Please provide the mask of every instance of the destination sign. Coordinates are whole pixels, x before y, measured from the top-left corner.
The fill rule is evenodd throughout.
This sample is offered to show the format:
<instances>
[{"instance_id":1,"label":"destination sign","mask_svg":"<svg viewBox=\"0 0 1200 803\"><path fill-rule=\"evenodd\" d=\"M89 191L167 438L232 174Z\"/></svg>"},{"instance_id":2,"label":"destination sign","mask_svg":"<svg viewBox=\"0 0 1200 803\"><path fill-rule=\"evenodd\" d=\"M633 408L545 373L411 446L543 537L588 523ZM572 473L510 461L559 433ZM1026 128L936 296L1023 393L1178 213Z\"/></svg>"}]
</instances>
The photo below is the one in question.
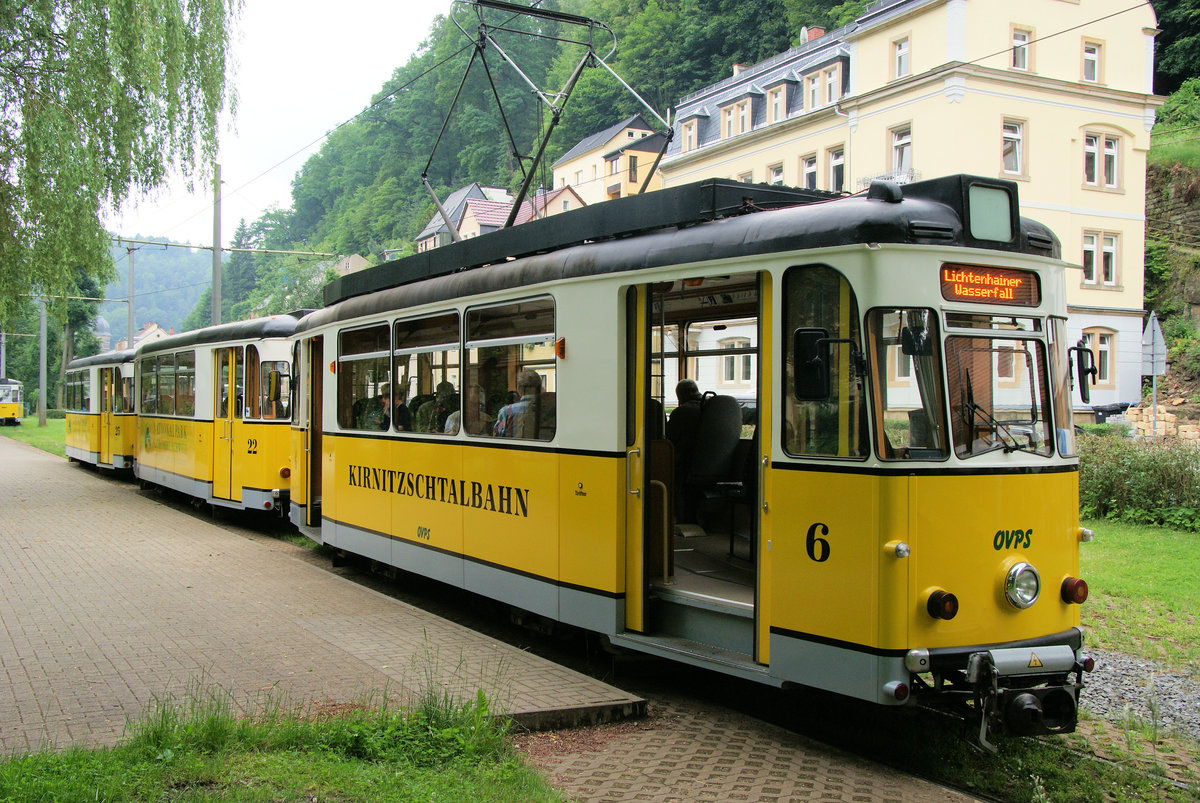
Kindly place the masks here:
<instances>
[{"instance_id":1,"label":"destination sign","mask_svg":"<svg viewBox=\"0 0 1200 803\"><path fill-rule=\"evenodd\" d=\"M951 301L1016 305L1021 306L1036 306L1040 301L1040 291L1037 274L1031 272L1009 269L953 264L943 264L941 270L941 292L944 299Z\"/></svg>"}]
</instances>

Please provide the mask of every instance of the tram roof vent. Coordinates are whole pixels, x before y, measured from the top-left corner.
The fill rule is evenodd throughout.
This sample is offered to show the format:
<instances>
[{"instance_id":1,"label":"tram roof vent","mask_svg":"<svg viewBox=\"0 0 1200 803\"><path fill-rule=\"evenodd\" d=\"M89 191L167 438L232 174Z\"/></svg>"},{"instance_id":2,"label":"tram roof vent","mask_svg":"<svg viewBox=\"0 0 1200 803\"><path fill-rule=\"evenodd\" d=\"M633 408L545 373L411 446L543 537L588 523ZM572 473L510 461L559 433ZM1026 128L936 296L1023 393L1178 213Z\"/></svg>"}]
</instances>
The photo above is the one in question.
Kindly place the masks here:
<instances>
[{"instance_id":1,"label":"tram roof vent","mask_svg":"<svg viewBox=\"0 0 1200 803\"><path fill-rule=\"evenodd\" d=\"M870 183L867 195L868 199L884 201L890 203L900 203L903 199L903 192L900 185L894 181L878 180L874 180Z\"/></svg>"}]
</instances>

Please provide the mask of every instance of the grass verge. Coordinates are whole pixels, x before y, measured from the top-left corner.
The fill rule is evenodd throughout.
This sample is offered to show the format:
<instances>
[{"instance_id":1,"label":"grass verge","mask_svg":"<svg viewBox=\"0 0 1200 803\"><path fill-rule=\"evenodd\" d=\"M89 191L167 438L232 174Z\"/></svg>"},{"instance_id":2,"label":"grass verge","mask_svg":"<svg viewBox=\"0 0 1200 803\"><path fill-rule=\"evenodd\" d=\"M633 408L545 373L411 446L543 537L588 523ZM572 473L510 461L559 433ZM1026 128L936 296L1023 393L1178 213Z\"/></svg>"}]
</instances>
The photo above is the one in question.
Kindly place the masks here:
<instances>
[{"instance_id":1,"label":"grass verge","mask_svg":"<svg viewBox=\"0 0 1200 803\"><path fill-rule=\"evenodd\" d=\"M168 697L153 704L118 746L109 749L48 751L0 760L0 800L107 801L305 801L452 800L534 802L563 800L512 750L504 720L493 717L483 693L463 703L442 694L422 694L408 707L390 707L386 698L330 708L311 706L295 708L278 699L271 699L252 716L240 716L228 693L198 689L179 701Z\"/></svg>"},{"instance_id":2,"label":"grass verge","mask_svg":"<svg viewBox=\"0 0 1200 803\"><path fill-rule=\"evenodd\" d=\"M38 416L25 416L19 426L10 426L0 427L0 436L6 436L29 444L42 450L65 458L65 419L48 419L45 427L38 427Z\"/></svg>"},{"instance_id":3,"label":"grass verge","mask_svg":"<svg viewBox=\"0 0 1200 803\"><path fill-rule=\"evenodd\" d=\"M1096 532L1095 541L1081 545L1081 573L1091 587L1091 596L1081 610L1089 646L1152 659L1172 668L1200 676L1200 640L1196 637L1200 612L1200 534L1109 520L1086 521L1085 525Z\"/></svg>"}]
</instances>

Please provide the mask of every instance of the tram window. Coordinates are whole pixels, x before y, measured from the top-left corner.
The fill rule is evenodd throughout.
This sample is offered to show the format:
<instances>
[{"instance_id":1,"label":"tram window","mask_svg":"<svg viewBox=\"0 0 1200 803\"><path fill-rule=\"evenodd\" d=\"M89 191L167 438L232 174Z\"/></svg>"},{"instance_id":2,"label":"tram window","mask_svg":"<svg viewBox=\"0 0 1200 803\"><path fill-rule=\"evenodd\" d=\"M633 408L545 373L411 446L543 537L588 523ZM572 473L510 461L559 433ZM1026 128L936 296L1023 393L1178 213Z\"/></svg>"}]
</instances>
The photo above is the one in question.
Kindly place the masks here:
<instances>
[{"instance_id":1,"label":"tram window","mask_svg":"<svg viewBox=\"0 0 1200 803\"><path fill-rule=\"evenodd\" d=\"M280 420L289 418L290 390L290 366L288 361L262 361L260 370L261 384L261 400L260 407L262 419Z\"/></svg>"},{"instance_id":2,"label":"tram window","mask_svg":"<svg viewBox=\"0 0 1200 803\"><path fill-rule=\"evenodd\" d=\"M80 374L80 386L81 394L79 400L79 409L84 412L90 411L90 381L89 372L85 371Z\"/></svg>"},{"instance_id":3,"label":"tram window","mask_svg":"<svg viewBox=\"0 0 1200 803\"><path fill-rule=\"evenodd\" d=\"M193 416L195 412L195 351L188 351L175 354L175 390L176 414L183 416Z\"/></svg>"},{"instance_id":4,"label":"tram window","mask_svg":"<svg viewBox=\"0 0 1200 803\"><path fill-rule=\"evenodd\" d=\"M156 368L156 361L153 357L142 359L138 365L140 378L139 399L139 412L144 415L150 415L158 413L158 402Z\"/></svg>"},{"instance_id":5,"label":"tram window","mask_svg":"<svg viewBox=\"0 0 1200 803\"><path fill-rule=\"evenodd\" d=\"M539 298L506 305L468 310L466 330L466 403L464 407L464 424L468 433L486 436L540 440L552 440L556 429L556 358L554 348L555 317L553 299Z\"/></svg>"},{"instance_id":6,"label":"tram window","mask_svg":"<svg viewBox=\"0 0 1200 803\"><path fill-rule=\"evenodd\" d=\"M861 366L862 341L860 320L854 292L845 278L827 265L791 267L784 276L784 303L782 348L784 376L783 423L783 448L791 455L865 459L869 452L865 379ZM795 339L791 334L799 329L823 329L829 333L827 370L830 390L828 397L815 400L801 400L795 393Z\"/></svg>"},{"instance_id":7,"label":"tram window","mask_svg":"<svg viewBox=\"0 0 1200 803\"><path fill-rule=\"evenodd\" d=\"M246 376L245 397L246 401L245 408L245 419L260 419L260 360L256 345L247 345L245 354Z\"/></svg>"},{"instance_id":8,"label":"tram window","mask_svg":"<svg viewBox=\"0 0 1200 803\"><path fill-rule=\"evenodd\" d=\"M999 337L953 336L946 340L946 360L954 453L962 459L997 450L1008 452L1023 451L1041 455L1052 455L1055 446L1050 433L1050 399L1046 376L1045 348L1042 341ZM1011 375L1005 375L1003 361L1013 362Z\"/></svg>"},{"instance_id":9,"label":"tram window","mask_svg":"<svg viewBox=\"0 0 1200 803\"><path fill-rule=\"evenodd\" d=\"M175 415L175 385L174 381L175 371L174 354L164 354L158 356L156 370L158 378L159 400L159 414Z\"/></svg>"},{"instance_id":10,"label":"tram window","mask_svg":"<svg viewBox=\"0 0 1200 803\"><path fill-rule=\"evenodd\" d=\"M880 457L886 460L921 459L943 459L949 455L942 376L941 350L937 314L930 309L874 309L868 315L868 335L871 346L873 401L876 423L876 447Z\"/></svg>"},{"instance_id":11,"label":"tram window","mask_svg":"<svg viewBox=\"0 0 1200 803\"><path fill-rule=\"evenodd\" d=\"M133 391L133 381L131 377L122 376L118 367L114 371L115 380L114 385L113 412L118 413L128 413L132 412Z\"/></svg>"},{"instance_id":12,"label":"tram window","mask_svg":"<svg viewBox=\"0 0 1200 803\"><path fill-rule=\"evenodd\" d=\"M337 417L340 428L374 431L386 430L390 422L387 412L390 407L390 347L389 326L385 323L339 333L337 384Z\"/></svg>"},{"instance_id":13,"label":"tram window","mask_svg":"<svg viewBox=\"0 0 1200 803\"><path fill-rule=\"evenodd\" d=\"M395 430L429 434L456 434L460 427L460 379L459 314L454 312L430 317L398 321L394 329L395 389L392 396L392 425ZM480 394L471 389L469 403L479 404Z\"/></svg>"}]
</instances>

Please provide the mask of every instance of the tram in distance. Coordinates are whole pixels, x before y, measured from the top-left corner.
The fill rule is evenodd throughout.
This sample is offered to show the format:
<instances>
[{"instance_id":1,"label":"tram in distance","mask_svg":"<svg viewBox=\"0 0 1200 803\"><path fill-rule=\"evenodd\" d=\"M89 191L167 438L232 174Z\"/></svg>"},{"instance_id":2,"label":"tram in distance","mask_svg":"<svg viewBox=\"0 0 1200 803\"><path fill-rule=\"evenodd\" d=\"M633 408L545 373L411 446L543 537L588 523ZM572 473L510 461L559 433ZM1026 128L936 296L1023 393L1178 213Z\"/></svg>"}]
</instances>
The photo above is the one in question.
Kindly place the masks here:
<instances>
[{"instance_id":1,"label":"tram in distance","mask_svg":"<svg viewBox=\"0 0 1200 803\"><path fill-rule=\"evenodd\" d=\"M0 377L0 426L19 425L24 415L24 404L22 398L23 383L18 380Z\"/></svg>"},{"instance_id":2,"label":"tram in distance","mask_svg":"<svg viewBox=\"0 0 1200 803\"><path fill-rule=\"evenodd\" d=\"M295 328L296 318L289 314L220 325L173 335L130 349L71 361L67 373L67 456L73 459L107 468L131 468L140 481L176 490L219 507L284 511L289 478L288 389L290 370L287 338Z\"/></svg>"},{"instance_id":3,"label":"tram in distance","mask_svg":"<svg viewBox=\"0 0 1200 803\"><path fill-rule=\"evenodd\" d=\"M1016 184L991 178L954 176L903 185L880 181L853 197L714 180L600 204L425 252L338 279L326 288L326 307L295 319L290 376L279 359L277 389L290 383L289 516L298 529L319 543L496 599L535 615L598 633L612 644L772 685L813 687L880 704L942 706L978 720L979 738L1073 731L1087 658L1078 608L1088 595L1079 568L1078 474L1071 417L1073 377L1086 402L1092 353L1067 343L1064 269L1056 237L1019 214ZM216 398L198 379L195 400Z\"/></svg>"}]
</instances>

